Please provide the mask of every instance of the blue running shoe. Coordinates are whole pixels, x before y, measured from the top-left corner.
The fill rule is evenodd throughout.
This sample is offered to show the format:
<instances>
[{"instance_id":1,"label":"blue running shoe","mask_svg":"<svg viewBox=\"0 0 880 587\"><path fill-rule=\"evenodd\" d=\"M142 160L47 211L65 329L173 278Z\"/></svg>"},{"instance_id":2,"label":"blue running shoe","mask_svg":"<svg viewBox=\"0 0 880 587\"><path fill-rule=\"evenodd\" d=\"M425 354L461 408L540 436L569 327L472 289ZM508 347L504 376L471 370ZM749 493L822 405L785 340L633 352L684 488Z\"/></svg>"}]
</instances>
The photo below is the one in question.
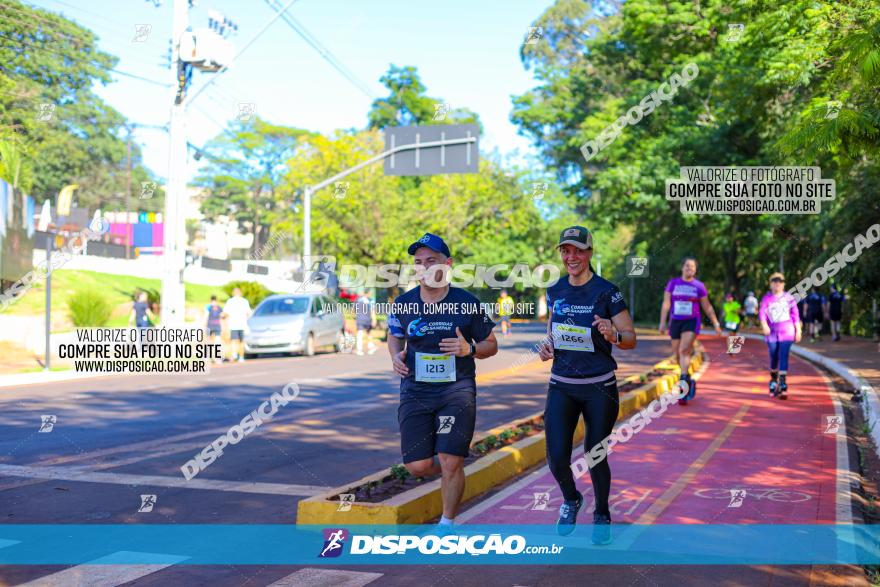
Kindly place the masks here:
<instances>
[{"instance_id":1,"label":"blue running shoe","mask_svg":"<svg viewBox=\"0 0 880 587\"><path fill-rule=\"evenodd\" d=\"M572 533L575 529L577 516L579 511L583 505L583 497L579 492L577 500L565 500L560 507L560 514L556 525L557 533L561 536L566 536Z\"/></svg>"},{"instance_id":2,"label":"blue running shoe","mask_svg":"<svg viewBox=\"0 0 880 587\"><path fill-rule=\"evenodd\" d=\"M594 523L591 540L594 545L606 545L612 543L611 526L611 521L609 516L597 513L594 513Z\"/></svg>"},{"instance_id":3,"label":"blue running shoe","mask_svg":"<svg viewBox=\"0 0 880 587\"><path fill-rule=\"evenodd\" d=\"M696 391L697 384L696 380L692 379L691 378L689 384L690 384L688 396L687 394L686 399L690 400L694 399Z\"/></svg>"}]
</instances>

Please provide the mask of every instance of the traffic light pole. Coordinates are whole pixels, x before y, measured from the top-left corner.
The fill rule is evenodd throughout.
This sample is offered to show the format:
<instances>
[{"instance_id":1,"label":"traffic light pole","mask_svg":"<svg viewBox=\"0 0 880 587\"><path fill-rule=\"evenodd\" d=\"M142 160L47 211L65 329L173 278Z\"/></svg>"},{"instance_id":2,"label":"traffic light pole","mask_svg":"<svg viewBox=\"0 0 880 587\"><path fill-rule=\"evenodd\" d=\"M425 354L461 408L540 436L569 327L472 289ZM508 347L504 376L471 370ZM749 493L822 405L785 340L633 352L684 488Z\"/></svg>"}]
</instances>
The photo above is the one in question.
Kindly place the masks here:
<instances>
[{"instance_id":1,"label":"traffic light pole","mask_svg":"<svg viewBox=\"0 0 880 587\"><path fill-rule=\"evenodd\" d=\"M51 233L46 235L46 276L45 309L45 354L44 371L50 371L51 345L50 341L51 331L51 297L52 283L51 279L52 271L52 263L51 259L54 237Z\"/></svg>"},{"instance_id":2,"label":"traffic light pole","mask_svg":"<svg viewBox=\"0 0 880 587\"><path fill-rule=\"evenodd\" d=\"M303 219L303 263L311 256L311 203L312 195L319 190L330 185L363 168L383 160L388 157L402 151L471 143L477 143L477 137L467 137L465 138L453 139L407 144L394 147L312 186L306 186L303 191L303 204L304 208ZM303 272L308 271L304 265Z\"/></svg>"}]
</instances>

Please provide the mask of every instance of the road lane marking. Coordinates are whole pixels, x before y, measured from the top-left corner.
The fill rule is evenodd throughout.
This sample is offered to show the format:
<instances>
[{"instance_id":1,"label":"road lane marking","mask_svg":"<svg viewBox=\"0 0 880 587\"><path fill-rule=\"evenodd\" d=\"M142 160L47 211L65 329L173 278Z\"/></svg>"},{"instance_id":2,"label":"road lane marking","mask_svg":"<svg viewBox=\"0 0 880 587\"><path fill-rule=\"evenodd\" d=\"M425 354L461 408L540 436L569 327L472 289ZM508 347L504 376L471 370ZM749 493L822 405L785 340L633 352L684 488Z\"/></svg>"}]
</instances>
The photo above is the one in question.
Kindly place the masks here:
<instances>
[{"instance_id":1,"label":"road lane marking","mask_svg":"<svg viewBox=\"0 0 880 587\"><path fill-rule=\"evenodd\" d=\"M382 573L365 572L315 568L303 568L272 583L268 587L363 587L382 577Z\"/></svg>"},{"instance_id":2,"label":"road lane marking","mask_svg":"<svg viewBox=\"0 0 880 587\"><path fill-rule=\"evenodd\" d=\"M852 506L853 502L852 487L856 485L857 479L850 467L845 424L843 433L838 432L835 436L836 468L836 490L835 511L836 525L853 525ZM835 414L844 424L846 420L842 405L835 389L829 377L811 364L823 379L834 406ZM837 539L838 557L847 560L857 560L854 543Z\"/></svg>"},{"instance_id":3,"label":"road lane marking","mask_svg":"<svg viewBox=\"0 0 880 587\"><path fill-rule=\"evenodd\" d=\"M120 453L141 452L157 448L164 448L173 443L189 439L214 436L226 433L231 425L240 423L236 421L225 426L175 435L162 438L87 452L41 460L30 464L36 466L55 465L86 460ZM273 417L271 423L280 423L288 421L295 421L304 416L323 413L332 410L339 410L339 408L364 407L380 408L373 399L359 399L353 401L334 404L319 408L310 408ZM339 411L339 416L345 416L351 413L350 411Z\"/></svg>"},{"instance_id":4,"label":"road lane marking","mask_svg":"<svg viewBox=\"0 0 880 587\"><path fill-rule=\"evenodd\" d=\"M464 512L459 513L455 519L460 523L465 522L480 514L486 510L495 506L509 497L516 494L549 472L548 466L546 464L534 470L521 480L517 481L488 499L479 502ZM710 361L706 358L698 371L691 376L695 380L699 380L709 368ZM572 463L577 458L584 454L583 445L580 444L573 449ZM620 426L620 421L615 427Z\"/></svg>"},{"instance_id":5,"label":"road lane marking","mask_svg":"<svg viewBox=\"0 0 880 587\"><path fill-rule=\"evenodd\" d=\"M250 493L270 495L313 496L329 490L330 486L320 486L199 479L186 480L182 477L176 477L99 472L89 471L73 467L43 467L0 464L0 475L42 479L54 479L81 482L124 485L168 487L186 489Z\"/></svg>"},{"instance_id":6,"label":"road lane marking","mask_svg":"<svg viewBox=\"0 0 880 587\"><path fill-rule=\"evenodd\" d=\"M79 587L115 587L134 581L185 560L190 557L160 554L120 551L64 570L50 575L44 576L19 586L20 587L68 587L72 585ZM166 562L154 564L126 564L133 556L140 556L149 557L149 561L158 558Z\"/></svg>"},{"instance_id":7,"label":"road lane marking","mask_svg":"<svg viewBox=\"0 0 880 587\"><path fill-rule=\"evenodd\" d=\"M229 425L200 431L185 433L147 441L59 457L37 461L29 464L35 466L57 465L85 461L109 455L134 452L145 455L144 460L153 458L146 452L153 449L162 449L173 443L185 440L224 434L228 431ZM359 408L378 409L383 406L376 403L375 398L367 399L362 398L321 407L309 408L292 412L287 415L277 416L271 420L272 424L280 424L291 421L295 422L306 416L330 412L341 417L347 417L353 414L353 410L345 410L340 408ZM478 382L487 380L482 378L495 378L511 372L511 368L504 368L477 377ZM518 371L530 370L543 365L538 363L534 365L527 365ZM339 378L345 378L350 375L340 374L332 377ZM0 492L5 488L0 485ZM201 446L193 446L193 448L201 448Z\"/></svg>"},{"instance_id":8,"label":"road lane marking","mask_svg":"<svg viewBox=\"0 0 880 587\"><path fill-rule=\"evenodd\" d=\"M835 434L836 460L836 523L849 525L853 523L852 510L852 494L851 489L857 480L850 468L847 440L847 436L845 432ZM820 372L824 380L835 409L835 415L840 418L842 422L846 422L844 411L835 389L830 379Z\"/></svg>"},{"instance_id":9,"label":"road lane marking","mask_svg":"<svg viewBox=\"0 0 880 587\"><path fill-rule=\"evenodd\" d=\"M457 523L464 523L488 509L492 508L509 497L513 496L549 472L548 468L545 464L509 486L488 499L479 502L465 511L458 514L455 519Z\"/></svg>"},{"instance_id":10,"label":"road lane marking","mask_svg":"<svg viewBox=\"0 0 880 587\"><path fill-rule=\"evenodd\" d=\"M751 401L742 406L724 428L710 444L688 468L658 499L653 502L646 512L641 515L635 523L637 525L652 525L674 499L679 496L705 466L741 422L751 406Z\"/></svg>"},{"instance_id":11,"label":"road lane marking","mask_svg":"<svg viewBox=\"0 0 880 587\"><path fill-rule=\"evenodd\" d=\"M516 365L491 371L484 374L478 374L476 377L476 383L480 384L488 382L502 377L519 373L526 373L544 368L549 372L550 363L536 359L521 366Z\"/></svg>"}]
</instances>

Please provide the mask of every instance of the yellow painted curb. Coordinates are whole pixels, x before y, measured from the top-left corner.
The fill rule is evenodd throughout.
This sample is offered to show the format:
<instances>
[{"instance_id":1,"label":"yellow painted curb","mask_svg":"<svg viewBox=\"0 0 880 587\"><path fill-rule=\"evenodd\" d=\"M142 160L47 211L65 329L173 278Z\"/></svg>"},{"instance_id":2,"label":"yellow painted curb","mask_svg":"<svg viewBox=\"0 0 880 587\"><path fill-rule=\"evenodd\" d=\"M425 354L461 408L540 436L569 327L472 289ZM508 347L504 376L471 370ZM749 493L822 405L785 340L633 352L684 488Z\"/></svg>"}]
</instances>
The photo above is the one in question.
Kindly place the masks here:
<instances>
[{"instance_id":1,"label":"yellow painted curb","mask_svg":"<svg viewBox=\"0 0 880 587\"><path fill-rule=\"evenodd\" d=\"M440 479L436 479L397 495L381 503L354 502L350 510L340 511L341 503L330 498L372 481L380 481L389 474L387 469L323 493L300 501L297 510L297 524L355 525L360 524L415 524L424 523L439 516L442 511ZM546 441L543 431L498 450L477 460L465 467L466 484L462 502L478 496L520 474L546 458ZM654 365L651 369L669 369L668 374L629 392L620 404L619 418L625 418L639 410L661 395L671 390L679 378L679 366L669 358ZM490 430L479 437L496 434L517 424L544 415L541 411ZM703 361L702 349L698 347L689 367L692 374L699 369ZM580 442L584 434L584 426L581 418L575 431L574 443ZM625 378L624 382L639 380L640 374Z\"/></svg>"}]
</instances>

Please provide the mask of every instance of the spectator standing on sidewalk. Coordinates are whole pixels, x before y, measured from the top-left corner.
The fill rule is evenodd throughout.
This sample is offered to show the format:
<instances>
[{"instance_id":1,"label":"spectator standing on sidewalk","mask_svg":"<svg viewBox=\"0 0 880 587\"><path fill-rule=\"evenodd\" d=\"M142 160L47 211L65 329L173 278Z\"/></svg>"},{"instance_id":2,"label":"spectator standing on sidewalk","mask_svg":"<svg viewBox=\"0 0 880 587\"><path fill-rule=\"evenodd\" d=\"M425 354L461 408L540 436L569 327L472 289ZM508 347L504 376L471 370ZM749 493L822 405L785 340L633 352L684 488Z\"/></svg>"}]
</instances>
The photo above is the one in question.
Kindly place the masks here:
<instances>
[{"instance_id":1,"label":"spectator standing on sidewalk","mask_svg":"<svg viewBox=\"0 0 880 587\"><path fill-rule=\"evenodd\" d=\"M227 319L233 353L233 360L244 362L244 349L243 347L244 333L247 326L247 320L251 313L250 305L247 299L243 297L240 288L237 287L233 289L232 296L226 302L223 308L222 316Z\"/></svg>"}]
</instances>

